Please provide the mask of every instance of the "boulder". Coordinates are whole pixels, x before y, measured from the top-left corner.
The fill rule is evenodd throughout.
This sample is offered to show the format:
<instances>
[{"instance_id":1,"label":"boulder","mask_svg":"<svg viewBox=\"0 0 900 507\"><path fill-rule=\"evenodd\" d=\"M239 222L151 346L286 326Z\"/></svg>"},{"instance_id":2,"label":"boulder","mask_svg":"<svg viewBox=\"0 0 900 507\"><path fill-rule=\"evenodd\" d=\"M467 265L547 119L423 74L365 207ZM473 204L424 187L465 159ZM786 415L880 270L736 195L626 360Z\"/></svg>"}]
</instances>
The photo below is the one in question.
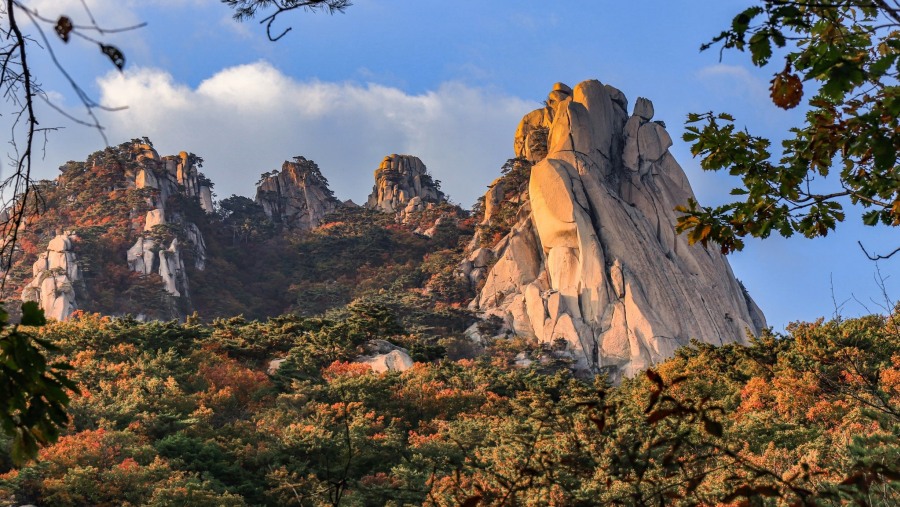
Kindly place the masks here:
<instances>
[{"instance_id":1,"label":"boulder","mask_svg":"<svg viewBox=\"0 0 900 507\"><path fill-rule=\"evenodd\" d=\"M642 97L638 97L634 107L633 116L637 117L645 121L653 120L654 112L654 108L652 102L648 99Z\"/></svg>"},{"instance_id":2,"label":"boulder","mask_svg":"<svg viewBox=\"0 0 900 507\"><path fill-rule=\"evenodd\" d=\"M365 364L369 366L373 372L380 373L391 371L404 371L413 367L413 362L407 350L396 346L384 340L375 339L368 342L363 346L363 353L354 360L354 362Z\"/></svg>"},{"instance_id":3,"label":"boulder","mask_svg":"<svg viewBox=\"0 0 900 507\"><path fill-rule=\"evenodd\" d=\"M558 107L572 96L573 90L563 83L555 83L547 98L545 107L528 113L521 121L517 129L514 139L514 152L517 157L522 157L534 163L546 157L548 146L548 133Z\"/></svg>"},{"instance_id":4,"label":"boulder","mask_svg":"<svg viewBox=\"0 0 900 507\"><path fill-rule=\"evenodd\" d=\"M638 132L638 147L641 159L651 162L659 160L668 150L672 145L672 139L666 131L660 124L653 122L649 122L642 125Z\"/></svg>"},{"instance_id":5,"label":"boulder","mask_svg":"<svg viewBox=\"0 0 900 507\"><path fill-rule=\"evenodd\" d=\"M413 367L413 361L407 353L399 350L395 350L384 354L378 354L374 356L357 358L357 362L368 365L374 373L382 373L390 371L405 371Z\"/></svg>"}]
</instances>

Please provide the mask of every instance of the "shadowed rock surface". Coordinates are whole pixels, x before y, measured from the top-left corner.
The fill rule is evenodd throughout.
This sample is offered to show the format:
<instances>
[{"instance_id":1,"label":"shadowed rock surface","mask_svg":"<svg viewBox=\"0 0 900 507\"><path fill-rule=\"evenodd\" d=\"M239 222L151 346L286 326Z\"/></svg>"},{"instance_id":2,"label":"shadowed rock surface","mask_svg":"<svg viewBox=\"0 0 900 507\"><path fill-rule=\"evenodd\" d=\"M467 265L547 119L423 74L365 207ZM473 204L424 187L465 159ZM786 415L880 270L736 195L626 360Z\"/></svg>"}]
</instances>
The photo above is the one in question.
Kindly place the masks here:
<instances>
[{"instance_id":1,"label":"shadowed rock surface","mask_svg":"<svg viewBox=\"0 0 900 507\"><path fill-rule=\"evenodd\" d=\"M289 227L304 230L311 230L320 224L323 217L341 205L328 187L328 182L314 162L301 156L294 158L293 162L285 161L280 172L265 173L257 187L256 202L261 205L268 216L275 222L279 222Z\"/></svg>"}]
</instances>

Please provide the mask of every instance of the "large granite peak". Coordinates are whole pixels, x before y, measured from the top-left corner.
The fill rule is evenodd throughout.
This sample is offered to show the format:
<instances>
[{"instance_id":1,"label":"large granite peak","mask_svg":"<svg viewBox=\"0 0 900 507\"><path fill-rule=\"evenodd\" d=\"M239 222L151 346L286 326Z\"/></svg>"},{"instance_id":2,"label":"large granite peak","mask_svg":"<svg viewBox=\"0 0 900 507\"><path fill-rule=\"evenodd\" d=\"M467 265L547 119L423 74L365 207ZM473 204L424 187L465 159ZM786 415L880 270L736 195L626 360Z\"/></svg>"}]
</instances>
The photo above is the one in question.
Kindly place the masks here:
<instances>
[{"instance_id":1,"label":"large granite peak","mask_svg":"<svg viewBox=\"0 0 900 507\"><path fill-rule=\"evenodd\" d=\"M676 207L694 196L685 174L668 150L673 143L662 123L652 121L653 107L649 100L639 99L631 116L623 92L592 79L571 88L560 83L554 86L545 106L524 116L513 143L516 155L532 162L527 198L510 233L496 245L482 245L495 261L484 277L484 286L472 306L488 315L502 316L511 332L557 346L561 345L581 371L607 371L614 377L629 376L671 356L678 347L688 345L691 339L713 344L746 343L747 332L758 333L765 327L765 318L733 274L725 257L714 247L689 246L686 238L675 234Z\"/></svg>"},{"instance_id":2,"label":"large granite peak","mask_svg":"<svg viewBox=\"0 0 900 507\"><path fill-rule=\"evenodd\" d=\"M257 186L256 201L274 222L283 224L291 228L310 230L318 226L325 215L333 211L341 204L329 188L327 179L323 176L316 163L299 155L291 161L284 161L281 170L263 174Z\"/></svg>"},{"instance_id":3,"label":"large granite peak","mask_svg":"<svg viewBox=\"0 0 900 507\"><path fill-rule=\"evenodd\" d=\"M373 190L367 200L366 207L391 213L405 211L412 201L414 207L424 208L429 203L437 203L447 200L440 189L439 183L431 178L424 163L417 157L410 155L401 155L393 154L384 158L379 167L374 173L375 183Z\"/></svg>"}]
</instances>

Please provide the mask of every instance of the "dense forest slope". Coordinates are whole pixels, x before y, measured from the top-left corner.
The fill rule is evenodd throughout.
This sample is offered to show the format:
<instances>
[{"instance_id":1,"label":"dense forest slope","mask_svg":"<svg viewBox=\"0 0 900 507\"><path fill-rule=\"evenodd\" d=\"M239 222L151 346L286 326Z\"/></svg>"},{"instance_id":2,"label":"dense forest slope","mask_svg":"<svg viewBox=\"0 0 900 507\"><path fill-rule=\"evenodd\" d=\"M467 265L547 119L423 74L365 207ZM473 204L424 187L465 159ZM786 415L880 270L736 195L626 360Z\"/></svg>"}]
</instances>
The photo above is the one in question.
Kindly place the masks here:
<instances>
[{"instance_id":1,"label":"dense forest slope","mask_svg":"<svg viewBox=\"0 0 900 507\"><path fill-rule=\"evenodd\" d=\"M378 375L352 360L359 345L374 336L408 344L423 330L448 318L375 297L313 319L287 315L261 323L235 318L206 324L149 322L84 315L40 329L40 335L61 347L56 357L70 361L80 389L71 404L72 425L58 443L41 451L38 459L17 469L0 460L0 505L82 506L401 505L832 505L851 501L860 505L896 505L900 500L895 470L900 469L900 346L896 321L873 317L849 321L796 325L786 337L764 336L748 345L697 346L681 350L651 375L627 379L618 387L576 379L544 358L523 369L517 363L518 344L498 339L478 359L427 361L448 353L435 348L418 350L414 369ZM273 354L284 359L277 371L266 373Z\"/></svg>"}]
</instances>

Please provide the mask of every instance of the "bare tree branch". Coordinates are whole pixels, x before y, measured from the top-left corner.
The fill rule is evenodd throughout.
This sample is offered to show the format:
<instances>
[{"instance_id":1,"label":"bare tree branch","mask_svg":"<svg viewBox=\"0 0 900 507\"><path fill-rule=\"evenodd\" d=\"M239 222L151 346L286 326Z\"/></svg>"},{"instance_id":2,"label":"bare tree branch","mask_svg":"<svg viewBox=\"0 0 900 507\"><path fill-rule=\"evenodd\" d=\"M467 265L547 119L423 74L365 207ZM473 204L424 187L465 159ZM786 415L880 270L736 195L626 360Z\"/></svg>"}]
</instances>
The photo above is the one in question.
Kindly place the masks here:
<instances>
[{"instance_id":1,"label":"bare tree branch","mask_svg":"<svg viewBox=\"0 0 900 507\"><path fill-rule=\"evenodd\" d=\"M899 252L900 252L900 246L891 252L885 255L873 255L869 253L860 241L858 241L858 244L867 258L873 261L888 259Z\"/></svg>"}]
</instances>

